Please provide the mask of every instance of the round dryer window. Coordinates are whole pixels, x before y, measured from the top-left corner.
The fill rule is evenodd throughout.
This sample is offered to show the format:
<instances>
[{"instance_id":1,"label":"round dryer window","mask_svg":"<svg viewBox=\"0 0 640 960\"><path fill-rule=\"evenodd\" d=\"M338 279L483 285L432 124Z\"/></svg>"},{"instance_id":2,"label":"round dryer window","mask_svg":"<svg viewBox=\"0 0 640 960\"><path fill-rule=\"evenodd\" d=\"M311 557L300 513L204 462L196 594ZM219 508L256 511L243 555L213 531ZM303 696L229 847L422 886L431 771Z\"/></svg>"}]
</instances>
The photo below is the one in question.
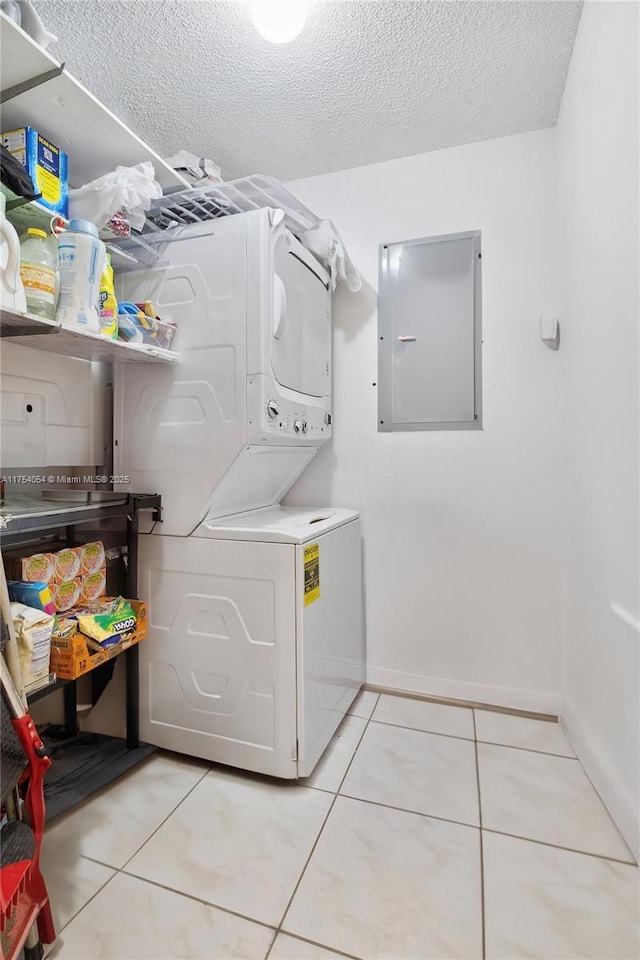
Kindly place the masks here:
<instances>
[{"instance_id":1,"label":"round dryer window","mask_svg":"<svg viewBox=\"0 0 640 960\"><path fill-rule=\"evenodd\" d=\"M271 346L271 363L275 379L284 387L309 396L322 397L328 394L331 344L330 301L331 295L329 287L313 269L313 258L287 231L280 234L274 247L274 316Z\"/></svg>"}]
</instances>

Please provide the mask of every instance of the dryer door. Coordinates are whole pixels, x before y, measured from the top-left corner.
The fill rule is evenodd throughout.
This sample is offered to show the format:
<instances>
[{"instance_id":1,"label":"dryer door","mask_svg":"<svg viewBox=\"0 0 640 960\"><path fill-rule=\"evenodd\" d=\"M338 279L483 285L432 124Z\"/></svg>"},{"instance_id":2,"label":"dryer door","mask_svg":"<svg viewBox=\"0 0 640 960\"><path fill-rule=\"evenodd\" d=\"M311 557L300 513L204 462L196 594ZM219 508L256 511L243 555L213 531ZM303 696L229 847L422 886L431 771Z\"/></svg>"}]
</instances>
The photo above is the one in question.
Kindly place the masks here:
<instances>
[{"instance_id":1,"label":"dryer door","mask_svg":"<svg viewBox=\"0 0 640 960\"><path fill-rule=\"evenodd\" d=\"M330 381L331 327L331 292L328 284L320 275L322 270L311 255L286 230L278 235L273 252L274 309L271 354L271 365L275 379L281 386L308 396L321 397L328 396Z\"/></svg>"}]
</instances>

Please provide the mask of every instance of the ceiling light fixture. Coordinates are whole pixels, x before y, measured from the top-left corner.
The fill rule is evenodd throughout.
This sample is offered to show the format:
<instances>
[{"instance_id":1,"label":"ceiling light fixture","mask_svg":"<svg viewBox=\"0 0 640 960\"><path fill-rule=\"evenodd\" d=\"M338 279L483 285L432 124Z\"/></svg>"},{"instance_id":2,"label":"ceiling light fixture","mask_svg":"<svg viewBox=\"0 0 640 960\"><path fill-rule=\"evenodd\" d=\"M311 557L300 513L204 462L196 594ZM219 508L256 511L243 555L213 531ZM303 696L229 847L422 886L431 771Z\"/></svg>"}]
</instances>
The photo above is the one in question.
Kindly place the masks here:
<instances>
[{"instance_id":1,"label":"ceiling light fixture","mask_svg":"<svg viewBox=\"0 0 640 960\"><path fill-rule=\"evenodd\" d=\"M271 0L259 0L250 4L252 21L259 33L266 39L275 44L283 44L293 41L301 32L306 22L306 4L301 0L285 0L285 2L271 2Z\"/></svg>"}]
</instances>

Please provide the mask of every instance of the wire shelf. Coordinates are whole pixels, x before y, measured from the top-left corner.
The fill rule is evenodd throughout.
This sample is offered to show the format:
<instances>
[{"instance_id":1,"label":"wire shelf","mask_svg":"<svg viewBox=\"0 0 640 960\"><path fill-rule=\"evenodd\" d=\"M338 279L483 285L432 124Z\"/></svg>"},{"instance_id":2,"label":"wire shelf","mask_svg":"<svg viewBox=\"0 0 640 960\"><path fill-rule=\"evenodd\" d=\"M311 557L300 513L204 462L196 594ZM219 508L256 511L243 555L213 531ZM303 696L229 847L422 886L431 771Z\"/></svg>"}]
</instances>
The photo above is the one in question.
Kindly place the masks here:
<instances>
[{"instance_id":1,"label":"wire shelf","mask_svg":"<svg viewBox=\"0 0 640 960\"><path fill-rule=\"evenodd\" d=\"M154 201L146 216L146 221L141 233L132 232L131 238L111 241L111 246L131 256L148 267L157 265L165 245L171 241L171 232L180 227L214 220L224 217L268 207L283 210L286 227L298 238L307 231L312 230L320 224L319 218L303 204L277 179L262 175L253 175L244 178L219 184L209 184L175 192Z\"/></svg>"}]
</instances>

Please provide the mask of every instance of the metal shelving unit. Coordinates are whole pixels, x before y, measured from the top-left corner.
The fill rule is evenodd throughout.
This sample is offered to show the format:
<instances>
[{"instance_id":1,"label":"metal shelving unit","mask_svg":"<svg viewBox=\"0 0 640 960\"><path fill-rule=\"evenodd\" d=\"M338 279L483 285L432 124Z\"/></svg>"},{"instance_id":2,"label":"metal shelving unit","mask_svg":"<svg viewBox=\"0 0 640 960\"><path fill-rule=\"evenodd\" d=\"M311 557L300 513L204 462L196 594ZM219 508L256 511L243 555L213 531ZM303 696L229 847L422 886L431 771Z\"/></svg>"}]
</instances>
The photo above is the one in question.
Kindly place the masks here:
<instances>
[{"instance_id":1,"label":"metal shelving unit","mask_svg":"<svg viewBox=\"0 0 640 960\"><path fill-rule=\"evenodd\" d=\"M34 692L28 699L31 704L59 689L63 689L65 718L62 743L53 741L47 745L54 754L54 763L45 780L48 822L99 790L154 752L154 747L139 742L139 653L137 643L118 656L124 656L126 665L126 739L90 734L78 735L76 681L59 680ZM0 539L3 547L29 544L42 533L57 534L68 543L82 539L82 525L120 518L127 524L123 540L127 547L127 594L132 598L137 597L138 520L141 512L152 511L155 520L161 519L161 499L159 495L113 493L109 499L84 504L52 503L35 496L20 495L8 501L0 511ZM106 686L103 668L114 663L113 659L90 673L94 702Z\"/></svg>"},{"instance_id":2,"label":"metal shelving unit","mask_svg":"<svg viewBox=\"0 0 640 960\"><path fill-rule=\"evenodd\" d=\"M189 183L148 146L8 17L0 13L0 97L3 131L30 125L68 154L69 183L73 187L87 183L121 166L151 161L156 178L165 191L188 188ZM119 738L77 733L76 681L58 680L31 693L32 704L62 689L64 704L63 746L57 739L50 744L54 760L45 782L48 821L90 796L150 754L155 748L139 742L138 702L138 644L122 652L126 666L126 738ZM98 523L120 520L123 530L121 540L127 547L127 596L137 598L138 519L141 512L150 510L159 521L161 504L159 495L115 494L81 503L46 502L34 494L27 496L10 490L5 504L0 510L0 543L3 548L17 546L37 550L44 535L71 544L83 541ZM60 323L13 311L3 311L0 320L0 335L17 344L90 361L176 363L180 355L148 344L130 344L63 327ZM118 271L158 262L158 253L143 237L133 238L126 250L105 239ZM32 225L49 229L55 214L39 203L9 195L8 214L21 231ZM92 701L96 702L111 677L112 659L90 673Z\"/></svg>"}]
</instances>

